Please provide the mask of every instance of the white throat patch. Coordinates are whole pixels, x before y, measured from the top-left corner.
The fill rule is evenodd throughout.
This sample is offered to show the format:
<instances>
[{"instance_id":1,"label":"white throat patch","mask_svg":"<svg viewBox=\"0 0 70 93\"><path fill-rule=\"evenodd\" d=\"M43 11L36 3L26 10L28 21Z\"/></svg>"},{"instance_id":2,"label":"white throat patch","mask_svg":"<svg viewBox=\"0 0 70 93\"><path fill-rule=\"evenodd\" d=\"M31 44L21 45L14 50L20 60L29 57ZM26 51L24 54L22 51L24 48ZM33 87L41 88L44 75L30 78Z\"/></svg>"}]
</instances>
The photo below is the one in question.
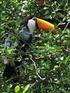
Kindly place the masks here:
<instances>
[{"instance_id":1,"label":"white throat patch","mask_svg":"<svg viewBox=\"0 0 70 93\"><path fill-rule=\"evenodd\" d=\"M31 20L28 20L28 24L27 25L29 29L29 30L33 35L33 33L36 28L36 23L33 19L29 19Z\"/></svg>"}]
</instances>

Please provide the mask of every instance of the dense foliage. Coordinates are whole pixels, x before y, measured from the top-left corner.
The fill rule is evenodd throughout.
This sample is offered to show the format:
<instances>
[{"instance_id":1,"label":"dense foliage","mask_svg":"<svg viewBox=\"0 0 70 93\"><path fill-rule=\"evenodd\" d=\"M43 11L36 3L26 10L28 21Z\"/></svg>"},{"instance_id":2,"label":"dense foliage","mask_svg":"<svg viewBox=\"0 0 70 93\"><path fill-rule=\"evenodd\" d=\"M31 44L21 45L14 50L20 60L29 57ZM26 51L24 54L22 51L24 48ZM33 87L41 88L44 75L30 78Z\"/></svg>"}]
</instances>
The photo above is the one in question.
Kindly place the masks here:
<instances>
[{"instance_id":1,"label":"dense foliage","mask_svg":"<svg viewBox=\"0 0 70 93\"><path fill-rule=\"evenodd\" d=\"M59 29L58 26L59 23L65 22L69 23L70 19L69 16L70 18L70 1L68 0L45 0L45 4L43 5L42 6L36 3L35 0L0 0L0 93L70 93L70 29L66 27L63 29ZM19 33L20 24L25 18L25 16L36 16L47 20L51 20L55 25L59 32L58 34L47 33L38 31L35 32L33 37L32 42L27 49L28 50L24 52L22 48L21 49L22 45L18 45L19 47L20 48L16 50L16 43L19 42L19 38L18 31ZM17 65L21 60L22 62L19 67L18 67L15 69L19 68L19 72L20 74L15 76L15 77L9 79L3 78L3 74L5 67L5 66L4 62L6 61L5 57L7 57L7 60L13 64L15 61Z\"/></svg>"}]
</instances>

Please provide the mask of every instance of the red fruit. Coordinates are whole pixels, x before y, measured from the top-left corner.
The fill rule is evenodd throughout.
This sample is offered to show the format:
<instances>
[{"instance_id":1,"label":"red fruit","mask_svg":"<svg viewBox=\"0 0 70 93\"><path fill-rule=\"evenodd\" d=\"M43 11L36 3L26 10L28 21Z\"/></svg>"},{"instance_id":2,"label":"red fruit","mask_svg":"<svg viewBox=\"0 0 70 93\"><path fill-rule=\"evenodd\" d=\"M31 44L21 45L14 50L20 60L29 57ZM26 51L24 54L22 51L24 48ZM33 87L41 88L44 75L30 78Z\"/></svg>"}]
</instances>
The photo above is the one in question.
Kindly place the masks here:
<instances>
[{"instance_id":1,"label":"red fruit","mask_svg":"<svg viewBox=\"0 0 70 93\"><path fill-rule=\"evenodd\" d=\"M45 0L36 0L37 3L42 5L43 3L44 5Z\"/></svg>"}]
</instances>

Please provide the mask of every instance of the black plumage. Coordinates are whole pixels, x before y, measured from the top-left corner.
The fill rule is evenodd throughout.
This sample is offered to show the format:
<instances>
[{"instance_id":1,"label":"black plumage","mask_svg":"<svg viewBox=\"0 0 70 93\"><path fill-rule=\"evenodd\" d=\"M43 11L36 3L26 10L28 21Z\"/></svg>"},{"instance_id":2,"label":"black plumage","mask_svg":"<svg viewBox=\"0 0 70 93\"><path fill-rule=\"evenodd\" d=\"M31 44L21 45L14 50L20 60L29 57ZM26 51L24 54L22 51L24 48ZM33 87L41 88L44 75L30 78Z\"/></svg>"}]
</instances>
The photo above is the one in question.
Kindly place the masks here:
<instances>
[{"instance_id":1,"label":"black plumage","mask_svg":"<svg viewBox=\"0 0 70 93\"><path fill-rule=\"evenodd\" d=\"M17 72L15 67L12 63L8 62L9 63L5 64L5 69L4 70L3 77L6 77L8 79L15 76L16 74L17 76Z\"/></svg>"}]
</instances>

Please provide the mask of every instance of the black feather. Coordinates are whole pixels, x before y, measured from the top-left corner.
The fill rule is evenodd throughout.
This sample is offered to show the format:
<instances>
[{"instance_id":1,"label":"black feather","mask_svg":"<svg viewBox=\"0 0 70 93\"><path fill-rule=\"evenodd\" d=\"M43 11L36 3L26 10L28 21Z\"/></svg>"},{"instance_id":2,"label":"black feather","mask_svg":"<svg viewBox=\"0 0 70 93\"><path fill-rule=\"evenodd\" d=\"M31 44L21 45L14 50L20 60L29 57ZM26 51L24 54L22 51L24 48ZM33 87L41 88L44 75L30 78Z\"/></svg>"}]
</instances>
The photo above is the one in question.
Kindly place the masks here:
<instances>
[{"instance_id":1,"label":"black feather","mask_svg":"<svg viewBox=\"0 0 70 93\"><path fill-rule=\"evenodd\" d=\"M3 75L3 77L6 77L8 79L18 74L17 73L15 66L13 65L9 62L8 62L5 67Z\"/></svg>"}]
</instances>

